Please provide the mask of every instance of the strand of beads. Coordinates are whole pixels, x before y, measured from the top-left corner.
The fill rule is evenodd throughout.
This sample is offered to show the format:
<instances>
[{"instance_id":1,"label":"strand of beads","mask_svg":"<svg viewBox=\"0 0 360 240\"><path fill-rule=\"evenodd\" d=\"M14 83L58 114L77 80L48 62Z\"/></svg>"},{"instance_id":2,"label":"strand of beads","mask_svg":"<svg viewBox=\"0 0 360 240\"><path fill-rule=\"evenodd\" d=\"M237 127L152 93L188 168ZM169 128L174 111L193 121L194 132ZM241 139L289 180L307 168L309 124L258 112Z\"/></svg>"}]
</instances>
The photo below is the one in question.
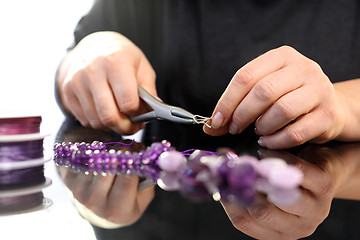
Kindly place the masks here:
<instances>
[{"instance_id":1,"label":"strand of beads","mask_svg":"<svg viewBox=\"0 0 360 240\"><path fill-rule=\"evenodd\" d=\"M252 205L258 193L265 194L270 202L281 205L288 205L296 203L300 197L300 191L298 187L301 183L303 178L302 172L295 167L287 164L284 160L276 158L267 158L260 161L255 157L248 155L239 156L229 151L223 154L215 155L211 152L196 150L186 159L181 152L172 151L161 154L159 158L159 165L162 171L157 182L159 186L165 190L178 190L184 195L196 201L207 199L211 196L217 201L220 200L230 202L234 202L241 207L246 207Z\"/></svg>"},{"instance_id":2,"label":"strand of beads","mask_svg":"<svg viewBox=\"0 0 360 240\"><path fill-rule=\"evenodd\" d=\"M140 152L132 152L112 149L108 150L107 149L108 144L101 142L95 141L92 143L58 143L54 145L54 160L56 164L70 167L75 170L84 172L87 174L100 174L104 175L109 174L119 174L136 175L151 179L156 182L159 176L160 169L157 162L158 157L164 152L171 150L170 143L166 141L162 141L161 143L154 143L144 151Z\"/></svg>"},{"instance_id":3,"label":"strand of beads","mask_svg":"<svg viewBox=\"0 0 360 240\"><path fill-rule=\"evenodd\" d=\"M154 143L144 151L136 153L111 149L107 151L108 144L100 142L86 143L59 143L54 145L55 159L56 164L70 167L75 170L84 172L88 174L130 174L142 176L151 179L163 189L169 191L179 191L185 196L195 201L202 201L211 197L217 201L221 200L236 203L241 207L246 207L252 205L258 193L266 194L271 202L278 204L294 204L301 195L298 187L304 177L300 170L287 164L282 159L264 159L260 161L256 158L248 155L240 156L228 151L220 154L207 151L195 150L179 152L174 149L169 142L164 141L160 143Z\"/></svg>"}]
</instances>

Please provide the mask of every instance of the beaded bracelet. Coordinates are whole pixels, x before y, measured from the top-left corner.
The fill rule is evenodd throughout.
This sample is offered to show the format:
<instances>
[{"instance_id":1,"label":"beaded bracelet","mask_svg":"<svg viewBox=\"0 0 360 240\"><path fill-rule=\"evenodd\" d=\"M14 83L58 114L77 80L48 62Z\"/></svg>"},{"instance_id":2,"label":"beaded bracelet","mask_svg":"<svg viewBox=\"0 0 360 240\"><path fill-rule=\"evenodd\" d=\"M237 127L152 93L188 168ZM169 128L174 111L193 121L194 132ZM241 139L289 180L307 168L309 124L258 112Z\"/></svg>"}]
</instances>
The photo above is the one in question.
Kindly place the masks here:
<instances>
[{"instance_id":1,"label":"beaded bracelet","mask_svg":"<svg viewBox=\"0 0 360 240\"><path fill-rule=\"evenodd\" d=\"M126 174L136 175L150 179L164 190L173 191L177 190L187 197L195 201L201 201L212 197L216 201L236 202L240 207L250 206L255 200L256 194L265 194L270 202L281 205L294 204L300 196L299 186L303 178L302 172L297 168L287 164L283 159L269 158L260 160L250 155L239 156L230 151L219 153L193 149L182 152L177 151L166 140L152 144L143 151L135 152L116 150L110 147L111 143L106 143L95 141L91 143L55 143L54 148L54 162L60 166L66 166L86 174ZM117 143L130 148L131 144Z\"/></svg>"}]
</instances>

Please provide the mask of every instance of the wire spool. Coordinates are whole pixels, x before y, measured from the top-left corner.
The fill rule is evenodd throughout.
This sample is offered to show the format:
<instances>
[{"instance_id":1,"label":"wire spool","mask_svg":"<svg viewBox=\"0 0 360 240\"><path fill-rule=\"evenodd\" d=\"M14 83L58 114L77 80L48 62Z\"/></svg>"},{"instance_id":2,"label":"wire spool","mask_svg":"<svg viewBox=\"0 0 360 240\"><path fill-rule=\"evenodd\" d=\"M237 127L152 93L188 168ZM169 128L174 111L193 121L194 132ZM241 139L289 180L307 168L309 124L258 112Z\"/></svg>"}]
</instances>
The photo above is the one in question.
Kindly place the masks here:
<instances>
[{"instance_id":1,"label":"wire spool","mask_svg":"<svg viewBox=\"0 0 360 240\"><path fill-rule=\"evenodd\" d=\"M10 116L0 116L0 215L20 213L41 209L49 205L50 200L44 198L42 189L50 185L52 181L44 176L44 163L50 159L44 157L43 148L43 142L45 135L40 132L40 127L42 120L41 116L33 115L35 116L8 115Z\"/></svg>"},{"instance_id":2,"label":"wire spool","mask_svg":"<svg viewBox=\"0 0 360 240\"><path fill-rule=\"evenodd\" d=\"M34 116L22 117L18 116L20 117L0 118L0 135L13 135L26 134L39 133L40 131L40 126L42 119L40 116Z\"/></svg>"}]
</instances>

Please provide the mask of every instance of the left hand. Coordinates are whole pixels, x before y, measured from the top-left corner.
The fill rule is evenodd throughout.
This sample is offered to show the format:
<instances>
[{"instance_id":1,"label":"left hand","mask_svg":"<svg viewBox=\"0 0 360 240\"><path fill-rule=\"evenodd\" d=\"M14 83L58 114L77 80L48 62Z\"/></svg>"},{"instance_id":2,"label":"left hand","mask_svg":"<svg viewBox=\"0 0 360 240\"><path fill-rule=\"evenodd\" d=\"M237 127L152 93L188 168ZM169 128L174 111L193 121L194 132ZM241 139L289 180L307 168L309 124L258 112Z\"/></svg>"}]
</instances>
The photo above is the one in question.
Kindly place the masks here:
<instances>
[{"instance_id":1,"label":"left hand","mask_svg":"<svg viewBox=\"0 0 360 240\"><path fill-rule=\"evenodd\" d=\"M213 115L211 128L204 127L204 131L211 135L221 135L230 131L233 135L241 132L255 121L255 133L260 135L259 144L273 149L286 148L299 145L310 140L314 142L321 143L334 139L340 134L345 124L345 106L342 95L336 92L333 85L317 63L302 55L291 47L284 46L265 53L247 64L237 71L216 106Z\"/></svg>"},{"instance_id":2,"label":"left hand","mask_svg":"<svg viewBox=\"0 0 360 240\"><path fill-rule=\"evenodd\" d=\"M328 216L332 201L337 191L344 182L344 170L343 163L339 160L329 158L321 152L312 151L311 159L304 160L284 152L266 150L262 153L262 157L272 157L281 158L292 164L300 168L304 174L304 178L301 188L302 193L301 197L297 203L289 206L278 206L271 203L264 198L259 197L253 206L244 209L240 208L234 203L222 203L225 210L234 227L248 235L257 239L278 240L285 239L283 240L298 239L311 235L324 220Z\"/></svg>"}]
</instances>

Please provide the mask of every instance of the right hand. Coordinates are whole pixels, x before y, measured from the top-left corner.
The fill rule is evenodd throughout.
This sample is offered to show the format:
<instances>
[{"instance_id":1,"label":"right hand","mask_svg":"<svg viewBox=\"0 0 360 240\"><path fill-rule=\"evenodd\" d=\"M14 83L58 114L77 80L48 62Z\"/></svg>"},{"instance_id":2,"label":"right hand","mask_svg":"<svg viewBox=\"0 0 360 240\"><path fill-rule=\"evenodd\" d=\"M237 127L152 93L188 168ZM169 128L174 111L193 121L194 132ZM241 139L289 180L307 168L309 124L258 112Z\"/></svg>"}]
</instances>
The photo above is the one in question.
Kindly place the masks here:
<instances>
[{"instance_id":1,"label":"right hand","mask_svg":"<svg viewBox=\"0 0 360 240\"><path fill-rule=\"evenodd\" d=\"M137 87L139 85L143 86L146 90L154 96L157 96L155 84L156 75L152 67L143 52L133 43L130 40L118 33L112 32L98 32L89 35L82 40L66 57L59 69L57 82L60 96L66 110L77 118L82 125L98 129L109 129L121 134L130 134L134 133L144 126L144 123L134 123L130 121L129 117L140 113L144 107L139 98Z\"/></svg>"},{"instance_id":2,"label":"right hand","mask_svg":"<svg viewBox=\"0 0 360 240\"><path fill-rule=\"evenodd\" d=\"M328 159L326 155L318 155L314 150L307 154L309 158L304 159L294 156L289 153L265 149L259 151L260 158L280 158L297 167L303 172L304 178L300 188L302 193L301 197L298 202L292 205L283 205L271 203L261 196L253 205L245 209L239 207L233 203L222 203L229 218L237 229L254 238L259 239L274 239L278 240L285 239L297 239L306 237L311 235L316 229L328 216L333 198L342 185L348 183L344 179L344 170L343 163L338 159Z\"/></svg>"}]
</instances>

